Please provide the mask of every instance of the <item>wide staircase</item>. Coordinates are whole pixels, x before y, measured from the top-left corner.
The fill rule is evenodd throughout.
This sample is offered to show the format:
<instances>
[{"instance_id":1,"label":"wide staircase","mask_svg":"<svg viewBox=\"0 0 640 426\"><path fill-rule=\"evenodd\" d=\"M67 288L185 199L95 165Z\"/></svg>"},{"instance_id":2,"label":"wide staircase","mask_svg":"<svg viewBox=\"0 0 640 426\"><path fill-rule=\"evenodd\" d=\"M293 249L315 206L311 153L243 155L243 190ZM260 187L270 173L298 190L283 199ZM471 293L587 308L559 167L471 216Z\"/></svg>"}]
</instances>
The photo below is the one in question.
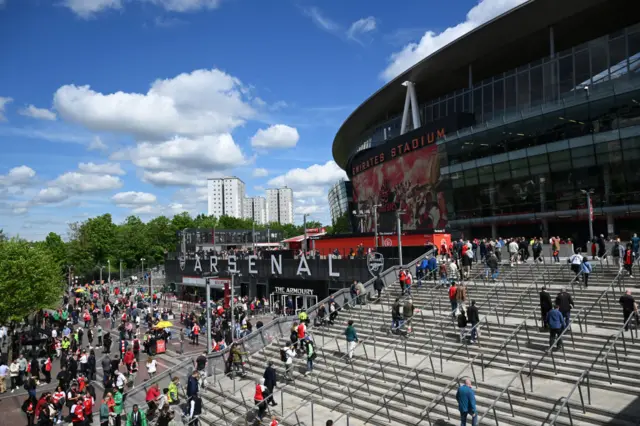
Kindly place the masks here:
<instances>
[{"instance_id":1,"label":"wide staircase","mask_svg":"<svg viewBox=\"0 0 640 426\"><path fill-rule=\"evenodd\" d=\"M387 285L380 300L370 301L365 305L344 306L334 324L309 328L317 350L313 373L306 375L306 357L295 359L294 379L286 383L280 379L274 396L280 406L270 408L262 423L268 424L273 414L284 425L324 425L326 420L333 419L335 424L413 425L420 424L460 424L456 391L465 378L471 379L477 397L477 410L481 424L527 425L613 425L628 426L640 424L640 350L635 321L630 321L632 331L624 332L622 313L618 301L625 289L637 287L639 283L619 273L618 267L596 262L587 289L574 278L565 261L560 263L502 265L499 277L494 281L486 278L483 266L475 264L466 285L468 296L467 305L474 299L480 313L477 344L470 343L470 326L461 332L454 318L448 297L448 286L431 280L414 285L410 296L401 296L394 270L384 278ZM288 342L288 332L278 341L253 354L247 364L248 378L234 381L217 376L203 393L207 413L201 418L207 424L257 424L252 393L269 360L273 362L281 378L284 370L278 351ZM539 306L539 293L544 285L553 297L564 287L574 300L571 325L553 345L550 350L549 332L542 329ZM403 304L407 297L411 298L416 309L413 318L398 330L391 331L391 306L398 297ZM344 329L348 320L353 320L359 339L352 362L347 362Z\"/></svg>"}]
</instances>

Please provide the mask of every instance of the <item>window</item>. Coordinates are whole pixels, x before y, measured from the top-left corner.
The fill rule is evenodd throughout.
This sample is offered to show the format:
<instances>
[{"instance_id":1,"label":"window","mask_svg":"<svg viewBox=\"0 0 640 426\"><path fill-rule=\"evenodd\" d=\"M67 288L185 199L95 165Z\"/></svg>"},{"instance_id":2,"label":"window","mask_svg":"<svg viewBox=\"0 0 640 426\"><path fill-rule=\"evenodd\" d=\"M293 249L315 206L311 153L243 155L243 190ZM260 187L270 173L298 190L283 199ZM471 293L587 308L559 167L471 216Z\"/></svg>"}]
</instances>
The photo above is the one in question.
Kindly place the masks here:
<instances>
[{"instance_id":1,"label":"window","mask_svg":"<svg viewBox=\"0 0 640 426\"><path fill-rule=\"evenodd\" d=\"M528 109L530 104L529 89L529 75L528 70L524 72L520 72L517 77L518 91L518 109L521 110Z\"/></svg>"},{"instance_id":2,"label":"window","mask_svg":"<svg viewBox=\"0 0 640 426\"><path fill-rule=\"evenodd\" d=\"M573 57L570 55L559 59L558 63L559 65L559 88L561 97L565 98L574 96L573 88L575 87L574 81L573 64Z\"/></svg>"},{"instance_id":3,"label":"window","mask_svg":"<svg viewBox=\"0 0 640 426\"><path fill-rule=\"evenodd\" d=\"M504 100L504 81L505 80L501 79L494 82L493 87L494 112L494 119L500 117L504 114L505 105Z\"/></svg>"},{"instance_id":4,"label":"window","mask_svg":"<svg viewBox=\"0 0 640 426\"><path fill-rule=\"evenodd\" d=\"M504 79L505 85L504 91L505 89L505 113L507 114L511 113L515 111L517 107L516 82L516 76L511 76Z\"/></svg>"},{"instance_id":5,"label":"window","mask_svg":"<svg viewBox=\"0 0 640 426\"><path fill-rule=\"evenodd\" d=\"M530 94L531 98L531 106L534 107L541 105L543 102L543 70L542 66L538 66L531 69L530 74L530 80L531 90Z\"/></svg>"},{"instance_id":6,"label":"window","mask_svg":"<svg viewBox=\"0 0 640 426\"><path fill-rule=\"evenodd\" d=\"M493 119L493 85L491 82L490 84L483 86L483 121L489 121Z\"/></svg>"},{"instance_id":7,"label":"window","mask_svg":"<svg viewBox=\"0 0 640 426\"><path fill-rule=\"evenodd\" d=\"M576 84L575 87L582 87L591 84L591 76L589 54L589 49L585 49L575 53L574 57L575 63L575 80Z\"/></svg>"}]
</instances>

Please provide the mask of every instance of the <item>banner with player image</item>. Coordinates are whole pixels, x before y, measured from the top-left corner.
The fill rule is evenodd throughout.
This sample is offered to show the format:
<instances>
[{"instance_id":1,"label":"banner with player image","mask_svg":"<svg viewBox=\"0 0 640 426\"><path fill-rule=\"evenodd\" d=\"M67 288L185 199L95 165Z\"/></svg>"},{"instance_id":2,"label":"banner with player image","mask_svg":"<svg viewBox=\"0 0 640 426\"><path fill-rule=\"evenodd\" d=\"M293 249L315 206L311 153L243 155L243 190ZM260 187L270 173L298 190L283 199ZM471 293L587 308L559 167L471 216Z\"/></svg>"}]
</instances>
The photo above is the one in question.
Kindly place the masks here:
<instances>
[{"instance_id":1,"label":"banner with player image","mask_svg":"<svg viewBox=\"0 0 640 426\"><path fill-rule=\"evenodd\" d=\"M443 183L441 179L437 146L433 144L403 154L362 171L351 178L353 184L354 198L358 210L373 211L373 206L378 204L378 232L392 232L396 230L395 210L406 211L401 216L402 230L441 230L446 228L448 222ZM362 222L363 228L359 232L374 232L374 219L371 213Z\"/></svg>"}]
</instances>

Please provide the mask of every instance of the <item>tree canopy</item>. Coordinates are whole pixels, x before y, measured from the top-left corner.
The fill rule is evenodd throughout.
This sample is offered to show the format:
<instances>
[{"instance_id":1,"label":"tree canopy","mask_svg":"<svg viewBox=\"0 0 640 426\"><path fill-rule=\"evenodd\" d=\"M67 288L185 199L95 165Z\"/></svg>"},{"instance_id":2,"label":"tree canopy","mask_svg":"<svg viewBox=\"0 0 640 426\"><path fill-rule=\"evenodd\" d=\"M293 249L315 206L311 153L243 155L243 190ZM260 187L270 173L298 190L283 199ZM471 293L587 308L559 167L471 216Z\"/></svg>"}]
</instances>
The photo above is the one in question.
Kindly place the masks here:
<instances>
[{"instance_id":1,"label":"tree canopy","mask_svg":"<svg viewBox=\"0 0 640 426\"><path fill-rule=\"evenodd\" d=\"M59 235L51 232L47 237L44 244L64 271L72 265L73 274L89 278L98 278L100 266L106 266L110 261L112 274L118 270L121 260L124 269L139 268L143 257L145 265L154 266L162 263L167 252L175 251L178 245L178 231L188 228L251 229L254 225L256 230L269 229L282 232L285 239L305 233L302 225L272 223L267 225L256 224L250 219L240 219L228 216L216 217L202 214L192 217L186 211L170 218L161 215L146 223L136 216L129 216L120 224L114 223L111 214L106 214L69 225L68 242L64 243ZM307 228L321 228L322 224L316 221L308 221Z\"/></svg>"},{"instance_id":2,"label":"tree canopy","mask_svg":"<svg viewBox=\"0 0 640 426\"><path fill-rule=\"evenodd\" d=\"M46 244L33 244L23 240L13 239L0 243L0 305L0 324L12 319L20 319L40 309L49 308L55 308L64 290L64 276L59 264Z\"/></svg>"}]
</instances>

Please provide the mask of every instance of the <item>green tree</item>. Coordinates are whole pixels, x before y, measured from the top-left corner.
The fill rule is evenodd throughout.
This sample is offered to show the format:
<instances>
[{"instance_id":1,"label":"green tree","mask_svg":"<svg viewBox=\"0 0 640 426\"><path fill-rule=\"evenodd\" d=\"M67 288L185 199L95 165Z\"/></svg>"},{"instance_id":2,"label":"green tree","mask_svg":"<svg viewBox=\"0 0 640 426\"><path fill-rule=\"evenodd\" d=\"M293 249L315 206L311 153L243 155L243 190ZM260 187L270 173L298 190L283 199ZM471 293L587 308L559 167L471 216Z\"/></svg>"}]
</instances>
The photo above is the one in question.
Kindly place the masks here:
<instances>
[{"instance_id":1,"label":"green tree","mask_svg":"<svg viewBox=\"0 0 640 426\"><path fill-rule=\"evenodd\" d=\"M350 219L349 212L345 212L343 215L339 216L333 224L331 231L331 234L346 234L352 232L352 228Z\"/></svg>"},{"instance_id":2,"label":"green tree","mask_svg":"<svg viewBox=\"0 0 640 426\"><path fill-rule=\"evenodd\" d=\"M4 233L3 229L0 229L0 243L6 241L8 239L6 235Z\"/></svg>"},{"instance_id":3,"label":"green tree","mask_svg":"<svg viewBox=\"0 0 640 426\"><path fill-rule=\"evenodd\" d=\"M0 245L0 303L0 324L10 319L19 319L40 309L49 308L54 308L59 301L64 289L64 277L59 265L50 251L41 244L34 245L22 240L12 239Z\"/></svg>"},{"instance_id":4,"label":"green tree","mask_svg":"<svg viewBox=\"0 0 640 426\"><path fill-rule=\"evenodd\" d=\"M165 216L160 216L153 219L146 224L148 237L150 246L150 254L157 263L162 263L166 252L172 252L176 250L178 240L177 235L174 231L171 225L171 221Z\"/></svg>"},{"instance_id":5,"label":"green tree","mask_svg":"<svg viewBox=\"0 0 640 426\"><path fill-rule=\"evenodd\" d=\"M117 253L118 257L126 263L127 267L138 266L141 258L147 258L151 254L150 249L150 240L147 235L147 226L136 216L130 216L126 218L124 223L116 227L117 239L116 247L114 247L112 253ZM102 265L106 265L106 258L105 261Z\"/></svg>"},{"instance_id":6,"label":"green tree","mask_svg":"<svg viewBox=\"0 0 640 426\"><path fill-rule=\"evenodd\" d=\"M45 247L49 250L53 257L60 266L64 266L67 262L67 246L59 235L51 231L47 236L45 240Z\"/></svg>"}]
</instances>

